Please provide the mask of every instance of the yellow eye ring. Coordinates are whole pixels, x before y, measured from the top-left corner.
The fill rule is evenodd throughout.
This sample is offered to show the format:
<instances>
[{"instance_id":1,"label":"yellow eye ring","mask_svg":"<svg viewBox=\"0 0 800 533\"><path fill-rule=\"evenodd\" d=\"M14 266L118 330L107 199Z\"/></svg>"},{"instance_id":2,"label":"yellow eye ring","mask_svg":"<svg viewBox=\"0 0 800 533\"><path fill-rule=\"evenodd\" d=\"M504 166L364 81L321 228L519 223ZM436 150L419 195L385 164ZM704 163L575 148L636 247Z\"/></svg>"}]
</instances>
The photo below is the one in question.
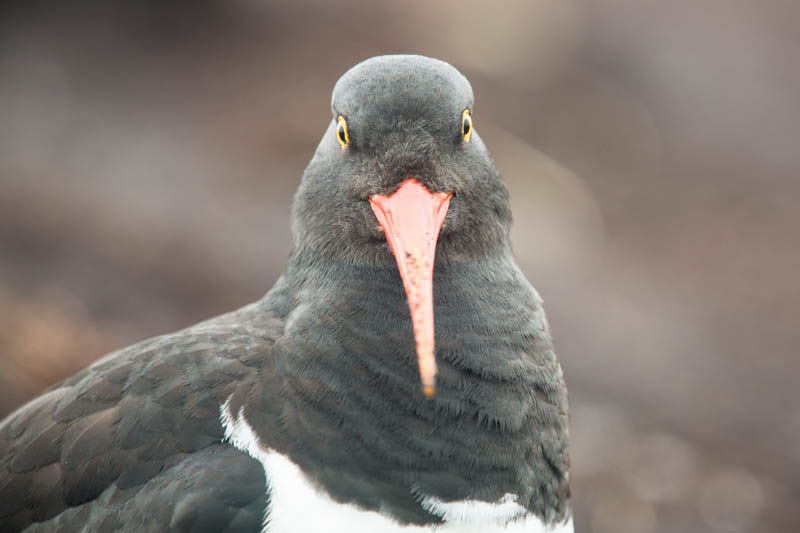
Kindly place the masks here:
<instances>
[{"instance_id":1,"label":"yellow eye ring","mask_svg":"<svg viewBox=\"0 0 800 533\"><path fill-rule=\"evenodd\" d=\"M469 142L470 137L473 129L471 115L469 109L465 109L462 115L461 132L465 142Z\"/></svg>"},{"instance_id":2,"label":"yellow eye ring","mask_svg":"<svg viewBox=\"0 0 800 533\"><path fill-rule=\"evenodd\" d=\"M350 142L349 137L346 121L342 116L339 116L337 121L336 132L336 137L343 150Z\"/></svg>"}]
</instances>

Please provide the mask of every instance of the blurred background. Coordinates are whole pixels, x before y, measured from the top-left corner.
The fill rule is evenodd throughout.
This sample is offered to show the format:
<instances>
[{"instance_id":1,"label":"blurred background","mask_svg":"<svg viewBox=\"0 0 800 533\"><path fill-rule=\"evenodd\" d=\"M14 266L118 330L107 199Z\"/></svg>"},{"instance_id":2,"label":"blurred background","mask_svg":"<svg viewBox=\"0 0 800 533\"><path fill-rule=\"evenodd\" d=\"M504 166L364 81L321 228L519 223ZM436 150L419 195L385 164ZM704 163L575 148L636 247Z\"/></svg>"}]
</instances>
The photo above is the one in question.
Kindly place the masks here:
<instances>
[{"instance_id":1,"label":"blurred background","mask_svg":"<svg viewBox=\"0 0 800 533\"><path fill-rule=\"evenodd\" d=\"M800 532L800 396L797 391L800 374L800 208L800 4L791 1L591 0L372 2L218 0L140 2L5 2L0 9L0 416L109 351L241 306L265 294L282 270L290 248L289 205L300 176L330 118L329 93L338 76L361 59L388 52L420 53L450 61L471 80L476 94L475 124L503 173L513 198L515 250L522 268L544 297L570 391L576 532Z\"/></svg>"}]
</instances>

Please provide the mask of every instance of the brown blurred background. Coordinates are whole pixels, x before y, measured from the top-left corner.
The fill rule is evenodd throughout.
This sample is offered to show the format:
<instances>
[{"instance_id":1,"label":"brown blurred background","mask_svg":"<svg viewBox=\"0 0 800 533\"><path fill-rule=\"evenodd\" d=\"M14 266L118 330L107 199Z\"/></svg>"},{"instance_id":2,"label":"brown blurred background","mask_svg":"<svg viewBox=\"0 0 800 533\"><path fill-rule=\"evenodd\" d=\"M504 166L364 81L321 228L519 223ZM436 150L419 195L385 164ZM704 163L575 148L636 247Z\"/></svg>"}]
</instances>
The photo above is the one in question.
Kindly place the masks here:
<instances>
[{"instance_id":1,"label":"brown blurred background","mask_svg":"<svg viewBox=\"0 0 800 533\"><path fill-rule=\"evenodd\" d=\"M426 2L202 0L149 2L5 2L0 10L0 416L112 349L191 324L261 297L280 274L290 247L288 212L293 191L330 117L329 93L338 76L359 60L382 53L411 52L447 59L468 76L476 92L475 125L497 160L512 193L515 216L514 244L521 266L545 298L572 400L573 503L578 532L800 532L800 398L798 394L800 273L800 4L790 1L703 1L571 0Z\"/></svg>"}]
</instances>

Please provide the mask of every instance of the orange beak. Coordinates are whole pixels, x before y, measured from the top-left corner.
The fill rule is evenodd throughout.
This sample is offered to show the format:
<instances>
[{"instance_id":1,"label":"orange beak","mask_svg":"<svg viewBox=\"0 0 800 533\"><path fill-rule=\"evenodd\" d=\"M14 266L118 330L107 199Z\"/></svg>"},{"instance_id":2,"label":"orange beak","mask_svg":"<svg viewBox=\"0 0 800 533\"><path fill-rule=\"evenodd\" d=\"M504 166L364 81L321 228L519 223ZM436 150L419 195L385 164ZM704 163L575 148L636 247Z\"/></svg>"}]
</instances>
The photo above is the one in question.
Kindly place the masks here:
<instances>
[{"instance_id":1,"label":"orange beak","mask_svg":"<svg viewBox=\"0 0 800 533\"><path fill-rule=\"evenodd\" d=\"M369 198L371 207L383 229L398 266L408 300L415 340L423 393L430 398L435 392L436 363L434 353L434 326L432 281L435 251L438 236L453 193L432 193L416 180L409 178L390 196L376 194Z\"/></svg>"}]
</instances>

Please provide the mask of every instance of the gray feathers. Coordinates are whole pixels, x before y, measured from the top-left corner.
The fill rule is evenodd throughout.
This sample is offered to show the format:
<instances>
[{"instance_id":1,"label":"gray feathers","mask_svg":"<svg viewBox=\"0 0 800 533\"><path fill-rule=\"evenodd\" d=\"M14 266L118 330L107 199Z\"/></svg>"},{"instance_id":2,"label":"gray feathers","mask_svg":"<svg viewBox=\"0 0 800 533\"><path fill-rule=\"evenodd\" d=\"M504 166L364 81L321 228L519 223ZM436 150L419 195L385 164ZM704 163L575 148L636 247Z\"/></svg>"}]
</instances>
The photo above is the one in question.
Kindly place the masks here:
<instances>
[{"instance_id":1,"label":"gray feathers","mask_svg":"<svg viewBox=\"0 0 800 533\"><path fill-rule=\"evenodd\" d=\"M386 56L365 61L347 72L336 85L332 97L333 120L305 172L293 206L293 250L286 271L270 292L257 303L177 333L142 342L106 357L33 401L0 424L0 530L94 530L259 531L268 503L265 477L260 463L224 442L219 407L228 401L232 412L243 412L263 445L287 456L335 500L386 513L401 523L433 524L441 521L418 503L422 492L443 502L465 499L495 501L512 492L526 510L551 523L568 514L567 397L562 375L552 345L540 299L513 261L508 236L511 219L506 188L476 130L468 143L461 134L461 114L472 107L472 91L466 79L447 63L418 56ZM420 392L408 306L396 265L366 198L375 193L390 193L407 177L415 177L430 190L454 192L437 247L433 286L439 379L436 398L425 398ZM347 119L352 142L342 150L333 128L339 114Z\"/></svg>"}]
</instances>

